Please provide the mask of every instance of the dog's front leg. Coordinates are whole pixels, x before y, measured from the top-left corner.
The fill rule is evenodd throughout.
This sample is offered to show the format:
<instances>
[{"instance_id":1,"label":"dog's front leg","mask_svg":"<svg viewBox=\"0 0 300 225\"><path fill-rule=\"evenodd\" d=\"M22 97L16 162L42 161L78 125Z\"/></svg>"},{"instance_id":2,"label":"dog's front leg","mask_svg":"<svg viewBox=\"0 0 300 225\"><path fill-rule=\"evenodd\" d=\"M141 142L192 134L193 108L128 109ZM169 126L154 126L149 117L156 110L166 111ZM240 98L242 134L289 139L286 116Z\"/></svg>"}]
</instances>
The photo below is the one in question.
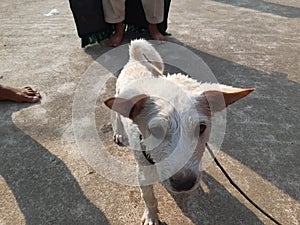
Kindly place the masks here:
<instances>
[{"instance_id":1,"label":"dog's front leg","mask_svg":"<svg viewBox=\"0 0 300 225\"><path fill-rule=\"evenodd\" d=\"M114 134L113 139L114 137L114 142L118 144L119 145L123 144L126 145L128 140L127 135L124 128L121 118L121 116L120 114L116 112L112 112L111 119L112 119L112 123Z\"/></svg>"},{"instance_id":2,"label":"dog's front leg","mask_svg":"<svg viewBox=\"0 0 300 225\"><path fill-rule=\"evenodd\" d=\"M146 186L142 186L140 187L141 191L141 195L145 203L145 211L142 218L142 225L159 225L158 209L158 205L157 200L154 195L153 189L153 185L150 185Z\"/></svg>"}]
</instances>

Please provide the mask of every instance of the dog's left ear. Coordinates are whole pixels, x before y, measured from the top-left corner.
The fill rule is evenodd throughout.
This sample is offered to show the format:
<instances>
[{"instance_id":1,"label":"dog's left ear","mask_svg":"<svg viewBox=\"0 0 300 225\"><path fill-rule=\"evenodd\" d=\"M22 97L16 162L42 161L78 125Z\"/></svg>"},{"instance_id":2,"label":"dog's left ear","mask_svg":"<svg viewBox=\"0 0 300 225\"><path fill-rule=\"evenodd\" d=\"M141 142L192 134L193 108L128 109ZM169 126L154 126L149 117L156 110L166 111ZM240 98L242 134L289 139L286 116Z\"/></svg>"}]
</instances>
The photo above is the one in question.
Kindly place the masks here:
<instances>
[{"instance_id":1,"label":"dog's left ear","mask_svg":"<svg viewBox=\"0 0 300 225\"><path fill-rule=\"evenodd\" d=\"M226 90L211 90L205 91L202 95L200 102L201 106L205 105L206 107L211 113L218 112L222 111L224 109L229 105L239 100L244 97L245 97L250 93L256 89L254 88L244 89L236 88L232 88L226 87Z\"/></svg>"},{"instance_id":2,"label":"dog's left ear","mask_svg":"<svg viewBox=\"0 0 300 225\"><path fill-rule=\"evenodd\" d=\"M129 118L133 120L137 115L139 115L144 107L145 102L149 99L149 95L141 94L128 99L118 97L114 97L110 98L105 101L104 102L106 106L110 108L110 109L119 113L123 116Z\"/></svg>"}]
</instances>

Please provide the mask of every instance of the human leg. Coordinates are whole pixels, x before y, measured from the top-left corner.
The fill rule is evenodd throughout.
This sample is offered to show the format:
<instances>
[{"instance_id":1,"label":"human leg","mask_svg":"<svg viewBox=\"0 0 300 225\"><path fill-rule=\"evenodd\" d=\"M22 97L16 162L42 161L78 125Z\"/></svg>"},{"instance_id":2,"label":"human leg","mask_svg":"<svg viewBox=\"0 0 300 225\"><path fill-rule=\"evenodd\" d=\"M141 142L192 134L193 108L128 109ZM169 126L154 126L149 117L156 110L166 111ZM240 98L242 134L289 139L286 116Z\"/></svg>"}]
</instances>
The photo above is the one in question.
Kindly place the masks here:
<instances>
[{"instance_id":1,"label":"human leg","mask_svg":"<svg viewBox=\"0 0 300 225\"><path fill-rule=\"evenodd\" d=\"M159 43L162 43L168 40L166 38L163 34L162 35L158 29L156 24L149 24L148 28L151 36L154 40L159 41Z\"/></svg>"},{"instance_id":2,"label":"human leg","mask_svg":"<svg viewBox=\"0 0 300 225\"><path fill-rule=\"evenodd\" d=\"M107 45L114 47L118 46L120 45L123 38L124 30L124 28L122 22L124 21L125 17L125 0L104 0L102 1L105 20L108 23L115 24L115 28L116 28L115 32L111 38L107 41Z\"/></svg>"},{"instance_id":3,"label":"human leg","mask_svg":"<svg viewBox=\"0 0 300 225\"><path fill-rule=\"evenodd\" d=\"M161 23L163 21L164 17L164 0L142 0L142 2L147 21L148 21L149 25L150 26L148 26L151 37L155 40L162 42L166 41L166 39L160 32L157 27L157 24Z\"/></svg>"}]
</instances>

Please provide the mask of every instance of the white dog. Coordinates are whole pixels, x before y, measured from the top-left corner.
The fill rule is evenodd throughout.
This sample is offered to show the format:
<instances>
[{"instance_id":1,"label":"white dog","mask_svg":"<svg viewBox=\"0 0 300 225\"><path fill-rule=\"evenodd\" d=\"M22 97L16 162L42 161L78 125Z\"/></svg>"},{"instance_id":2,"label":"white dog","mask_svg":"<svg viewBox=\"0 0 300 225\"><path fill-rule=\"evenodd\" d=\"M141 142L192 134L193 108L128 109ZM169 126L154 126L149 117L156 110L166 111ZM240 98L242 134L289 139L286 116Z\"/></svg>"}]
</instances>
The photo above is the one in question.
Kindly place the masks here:
<instances>
[{"instance_id":1,"label":"white dog","mask_svg":"<svg viewBox=\"0 0 300 225\"><path fill-rule=\"evenodd\" d=\"M200 166L202 157L205 150L205 145L208 141L211 127L211 121L214 113L222 111L227 106L244 97L255 89L241 89L218 84L200 83L182 74L175 74L166 76L162 75L164 68L162 60L157 51L146 40L136 40L131 42L129 50L130 59L121 72L116 82L116 96L105 101L106 106L114 111L113 125L114 131L114 142L128 144L133 151L140 172L139 179L141 192L146 208L142 220L143 225L159 225L157 201L154 195L152 184L160 180L168 190L175 192L183 192L190 191L198 187L201 174Z\"/></svg>"}]
</instances>

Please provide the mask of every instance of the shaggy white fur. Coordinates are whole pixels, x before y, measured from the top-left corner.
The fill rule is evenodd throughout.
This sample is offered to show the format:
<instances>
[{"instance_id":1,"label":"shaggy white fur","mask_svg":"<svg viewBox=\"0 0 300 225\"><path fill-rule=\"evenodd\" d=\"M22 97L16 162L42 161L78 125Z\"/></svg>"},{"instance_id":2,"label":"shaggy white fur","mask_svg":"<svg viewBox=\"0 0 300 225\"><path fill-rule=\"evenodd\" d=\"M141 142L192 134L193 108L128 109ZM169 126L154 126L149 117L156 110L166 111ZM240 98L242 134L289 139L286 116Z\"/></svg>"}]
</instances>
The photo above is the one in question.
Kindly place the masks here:
<instances>
[{"instance_id":1,"label":"shaggy white fur","mask_svg":"<svg viewBox=\"0 0 300 225\"><path fill-rule=\"evenodd\" d=\"M202 157L205 150L205 145L208 141L211 127L211 120L214 113L219 112L229 105L249 94L253 89L242 89L218 84L200 83L184 74L163 75L164 66L161 57L151 44L144 40L136 40L131 42L129 50L130 59L121 72L116 83L116 96L105 101L106 105L114 111L113 119L114 139L117 143L122 143L130 146L137 162L140 173L139 178L141 191L146 207L142 220L143 225L159 224L157 205L157 201L153 193L152 184L160 180L168 190L175 192L184 192L193 190L198 187L201 174L200 166ZM143 154L142 150L150 155L155 164L151 166Z\"/></svg>"}]
</instances>

